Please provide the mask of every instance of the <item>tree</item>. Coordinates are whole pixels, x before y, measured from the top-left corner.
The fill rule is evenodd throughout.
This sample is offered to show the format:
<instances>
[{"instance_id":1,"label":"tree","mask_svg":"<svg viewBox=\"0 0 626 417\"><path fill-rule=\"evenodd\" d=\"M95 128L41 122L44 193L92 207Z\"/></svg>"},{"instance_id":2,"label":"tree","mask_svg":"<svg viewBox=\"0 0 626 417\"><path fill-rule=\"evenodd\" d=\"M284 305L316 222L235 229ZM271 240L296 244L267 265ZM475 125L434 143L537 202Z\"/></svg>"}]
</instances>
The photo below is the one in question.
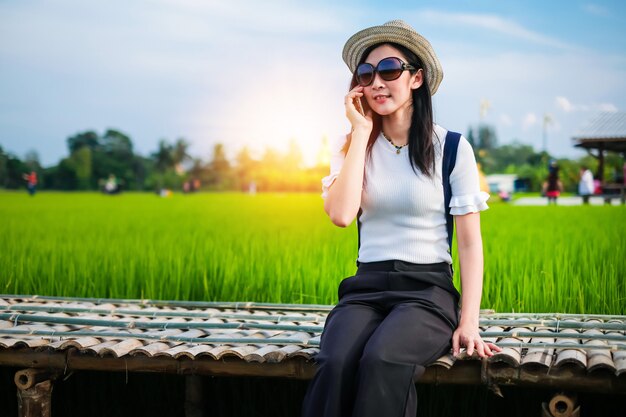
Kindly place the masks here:
<instances>
[{"instance_id":1,"label":"tree","mask_svg":"<svg viewBox=\"0 0 626 417\"><path fill-rule=\"evenodd\" d=\"M79 133L67 139L67 143L70 154L82 147L86 146L94 150L100 146L99 138L96 132L92 131L88 131L81 133Z\"/></svg>"},{"instance_id":2,"label":"tree","mask_svg":"<svg viewBox=\"0 0 626 417\"><path fill-rule=\"evenodd\" d=\"M101 140L101 142L104 152L117 158L122 158L126 160L132 160L133 155L133 145L129 136L119 131L112 129L108 129L105 133Z\"/></svg>"},{"instance_id":3,"label":"tree","mask_svg":"<svg viewBox=\"0 0 626 417\"><path fill-rule=\"evenodd\" d=\"M236 157L236 164L235 173L237 180L237 188L241 191L246 191L250 185L252 181L256 181L256 168L259 162L252 158L249 150L247 146L244 146Z\"/></svg>"},{"instance_id":4,"label":"tree","mask_svg":"<svg viewBox=\"0 0 626 417\"><path fill-rule=\"evenodd\" d=\"M478 149L485 150L489 151L495 148L497 144L497 136L494 128L488 125L479 125L478 132Z\"/></svg>"},{"instance_id":5,"label":"tree","mask_svg":"<svg viewBox=\"0 0 626 417\"><path fill-rule=\"evenodd\" d=\"M37 152L34 150L29 150L25 155L24 162L29 169L38 173L42 172L42 167L39 160L39 156Z\"/></svg>"},{"instance_id":6,"label":"tree","mask_svg":"<svg viewBox=\"0 0 626 417\"><path fill-rule=\"evenodd\" d=\"M209 179L209 184L213 189L220 190L228 189L230 184L229 177L231 169L230 164L226 157L223 144L218 143L214 146L213 157L208 167Z\"/></svg>"},{"instance_id":7,"label":"tree","mask_svg":"<svg viewBox=\"0 0 626 417\"><path fill-rule=\"evenodd\" d=\"M173 147L163 139L159 141L159 143L157 152L152 154L157 170L163 173L174 166L173 151Z\"/></svg>"},{"instance_id":8,"label":"tree","mask_svg":"<svg viewBox=\"0 0 626 417\"><path fill-rule=\"evenodd\" d=\"M527 163L533 164L533 161L540 159L540 155L536 154L535 150L530 145L526 145L515 142L513 144L509 144L494 148L490 151L490 155L493 160L493 167L491 167L493 172L502 172L510 166L521 166Z\"/></svg>"},{"instance_id":9,"label":"tree","mask_svg":"<svg viewBox=\"0 0 626 417\"><path fill-rule=\"evenodd\" d=\"M7 176L7 165L8 157L5 153L2 147L0 145L0 187L2 187L6 186Z\"/></svg>"},{"instance_id":10,"label":"tree","mask_svg":"<svg viewBox=\"0 0 626 417\"><path fill-rule=\"evenodd\" d=\"M476 148L476 143L474 135L474 130L471 128L473 127L469 127L467 138L468 141L472 147L472 148Z\"/></svg>"},{"instance_id":11,"label":"tree","mask_svg":"<svg viewBox=\"0 0 626 417\"><path fill-rule=\"evenodd\" d=\"M186 161L192 159L188 153L189 144L182 138L179 138L174 145L172 149L172 161L174 165L176 171L179 175L183 174L182 164Z\"/></svg>"},{"instance_id":12,"label":"tree","mask_svg":"<svg viewBox=\"0 0 626 417\"><path fill-rule=\"evenodd\" d=\"M92 149L87 146L83 146L71 154L70 159L76 180L76 188L80 190L87 190L91 188L92 172Z\"/></svg>"}]
</instances>

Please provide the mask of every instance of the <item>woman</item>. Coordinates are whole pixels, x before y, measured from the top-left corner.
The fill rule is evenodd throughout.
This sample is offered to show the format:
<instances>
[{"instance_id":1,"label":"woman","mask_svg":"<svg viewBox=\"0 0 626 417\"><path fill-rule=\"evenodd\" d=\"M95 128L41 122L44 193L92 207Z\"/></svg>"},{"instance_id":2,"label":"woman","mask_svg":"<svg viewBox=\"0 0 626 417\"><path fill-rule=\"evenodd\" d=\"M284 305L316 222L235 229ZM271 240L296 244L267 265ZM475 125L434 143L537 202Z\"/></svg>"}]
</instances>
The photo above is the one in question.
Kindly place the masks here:
<instances>
[{"instance_id":1,"label":"woman","mask_svg":"<svg viewBox=\"0 0 626 417\"><path fill-rule=\"evenodd\" d=\"M443 76L442 69L428 41L403 21L392 21L383 25L365 29L352 36L344 46L343 59L354 74L351 89L345 98L346 115L353 128L341 152L333 157L330 175L322 180L326 211L336 226L347 227L357 216L359 235L358 269L355 276L344 279L339 288L339 302L327 318L317 358L318 370L309 387L303 406L304 417L375 416L397 417L415 414L417 405L414 379L423 375L424 367L452 349L455 356L463 346L470 355L475 352L483 358L500 349L481 340L478 326L483 270L479 211L486 209L487 194L480 191L477 168L471 146L463 137L459 142L455 166L449 179L452 192L450 205L456 224L463 294L459 320L459 295L453 286L442 178L442 154L446 130L433 124L431 97L436 91ZM359 99L364 109L363 114L358 111Z\"/></svg>"},{"instance_id":2,"label":"woman","mask_svg":"<svg viewBox=\"0 0 626 417\"><path fill-rule=\"evenodd\" d=\"M590 169L586 165L582 165L580 169L580 179L578 189L579 194L582 198L585 205L589 204L589 200L590 196L594 194L594 180L593 175Z\"/></svg>"},{"instance_id":3,"label":"woman","mask_svg":"<svg viewBox=\"0 0 626 417\"><path fill-rule=\"evenodd\" d=\"M559 177L559 169L555 161L551 161L549 168L549 174L545 182L543 183L542 188L543 193L548 199L548 205L552 204L557 205L557 200L563 190L563 186L561 181Z\"/></svg>"}]
</instances>

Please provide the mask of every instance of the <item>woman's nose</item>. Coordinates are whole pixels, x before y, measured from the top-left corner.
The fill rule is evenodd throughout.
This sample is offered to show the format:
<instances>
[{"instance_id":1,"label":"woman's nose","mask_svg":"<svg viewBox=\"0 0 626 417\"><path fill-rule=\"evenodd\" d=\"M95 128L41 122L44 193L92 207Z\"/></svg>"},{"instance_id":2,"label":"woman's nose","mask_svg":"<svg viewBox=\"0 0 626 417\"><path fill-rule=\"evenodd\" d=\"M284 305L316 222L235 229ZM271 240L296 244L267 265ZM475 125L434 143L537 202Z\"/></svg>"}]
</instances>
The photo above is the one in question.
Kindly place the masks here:
<instances>
[{"instance_id":1,"label":"woman's nose","mask_svg":"<svg viewBox=\"0 0 626 417\"><path fill-rule=\"evenodd\" d=\"M377 89L383 87L384 85L384 81L380 76L378 72L375 72L374 74L374 78L372 82L371 86L373 89Z\"/></svg>"}]
</instances>

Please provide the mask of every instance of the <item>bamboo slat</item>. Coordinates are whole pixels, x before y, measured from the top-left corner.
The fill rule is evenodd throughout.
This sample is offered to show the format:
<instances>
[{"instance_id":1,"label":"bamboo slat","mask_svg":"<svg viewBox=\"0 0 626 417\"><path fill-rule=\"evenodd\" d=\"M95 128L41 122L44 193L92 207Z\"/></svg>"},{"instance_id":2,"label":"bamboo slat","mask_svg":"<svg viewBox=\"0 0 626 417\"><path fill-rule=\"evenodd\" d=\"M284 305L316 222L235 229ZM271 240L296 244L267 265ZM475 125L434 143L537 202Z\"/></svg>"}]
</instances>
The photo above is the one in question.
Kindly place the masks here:
<instances>
[{"instance_id":1,"label":"bamboo slat","mask_svg":"<svg viewBox=\"0 0 626 417\"><path fill-rule=\"evenodd\" d=\"M74 347L78 349L82 349L99 344L100 340L94 337L85 337L69 340L64 340L62 339L57 342L52 343L48 345L50 348L63 350Z\"/></svg>"},{"instance_id":2,"label":"bamboo slat","mask_svg":"<svg viewBox=\"0 0 626 417\"><path fill-rule=\"evenodd\" d=\"M299 330L307 332L322 332L323 326L300 325L286 324L277 324L233 322L183 321L142 321L109 319L105 320L98 318L83 318L63 316L22 314L8 313L0 313L0 319L9 320L15 322L54 323L64 325L87 326L104 326L118 328L141 329L191 328L201 328L220 329L224 328L237 329L243 328L250 329L287 330Z\"/></svg>"},{"instance_id":3,"label":"bamboo slat","mask_svg":"<svg viewBox=\"0 0 626 417\"><path fill-rule=\"evenodd\" d=\"M626 375L626 343L620 342L613 343L613 345L618 348L611 351L613 363L615 367L615 374L619 377ZM626 322L626 320L609 320L610 323ZM613 331L608 333L622 334L626 333L626 332Z\"/></svg>"},{"instance_id":4,"label":"bamboo slat","mask_svg":"<svg viewBox=\"0 0 626 417\"><path fill-rule=\"evenodd\" d=\"M612 358L616 369L615 373L618 376L626 375L626 343L618 343L616 344L621 350L612 350Z\"/></svg>"},{"instance_id":5,"label":"bamboo slat","mask_svg":"<svg viewBox=\"0 0 626 417\"><path fill-rule=\"evenodd\" d=\"M45 339L39 338L24 337L19 339L13 338L7 338L0 340L0 347L8 348L19 347L24 347L35 348L48 345L50 341Z\"/></svg>"},{"instance_id":6,"label":"bamboo slat","mask_svg":"<svg viewBox=\"0 0 626 417\"><path fill-rule=\"evenodd\" d=\"M534 348L529 348L521 362L521 366L532 367L539 367L548 368L552 365L554 352L554 348L544 347L536 347ZM551 344L555 342L554 333L549 328L543 327L537 327L534 331L538 334L545 334L545 337L534 337L531 339L531 343L542 345Z\"/></svg>"},{"instance_id":7,"label":"bamboo slat","mask_svg":"<svg viewBox=\"0 0 626 417\"><path fill-rule=\"evenodd\" d=\"M301 357L305 359L310 359L315 357L319 352L319 348L311 347L309 348L301 349L289 355L289 358L294 358Z\"/></svg>"},{"instance_id":8,"label":"bamboo slat","mask_svg":"<svg viewBox=\"0 0 626 417\"><path fill-rule=\"evenodd\" d=\"M143 346L143 344L140 340L136 339L126 339L109 347L103 349L99 352L102 357L108 354L112 355L118 358L123 356L127 354L131 351L138 348Z\"/></svg>"},{"instance_id":9,"label":"bamboo slat","mask_svg":"<svg viewBox=\"0 0 626 417\"><path fill-rule=\"evenodd\" d=\"M441 357L436 360L432 365L439 366L440 366L446 369L450 369L455 363L456 362L456 358L450 353L448 353Z\"/></svg>"},{"instance_id":10,"label":"bamboo slat","mask_svg":"<svg viewBox=\"0 0 626 417\"><path fill-rule=\"evenodd\" d=\"M160 352L165 351L176 345L181 343L175 343L153 342L155 343L150 343L134 349L129 352L130 355L142 354L151 357Z\"/></svg>"},{"instance_id":11,"label":"bamboo slat","mask_svg":"<svg viewBox=\"0 0 626 417\"><path fill-rule=\"evenodd\" d=\"M562 329L569 328L580 330L592 328L602 330L626 330L626 323L620 321L604 322L597 318L589 319L586 321L577 321L547 320L523 320L517 319L517 320L509 318L510 319L481 319L479 323L481 327L488 326L498 326L509 327L514 325L516 327L533 327L556 328ZM576 319L584 319L585 315Z\"/></svg>"},{"instance_id":12,"label":"bamboo slat","mask_svg":"<svg viewBox=\"0 0 626 417\"><path fill-rule=\"evenodd\" d=\"M587 367L588 371L593 372L593 371L605 369L613 373L616 371L615 365L612 358L611 352L605 349L594 349L586 352L587 360ZM593 339L587 339L582 342L588 346L606 346L607 342L603 340ZM590 329L582 333L586 336L593 336L603 333L599 330L595 329ZM587 322L591 324L600 322L598 320L590 320Z\"/></svg>"},{"instance_id":13,"label":"bamboo slat","mask_svg":"<svg viewBox=\"0 0 626 417\"><path fill-rule=\"evenodd\" d=\"M78 349L82 352L88 353L93 355L97 355L99 354L106 349L116 345L119 342L115 340L106 340L96 345L90 346L85 346Z\"/></svg>"},{"instance_id":14,"label":"bamboo slat","mask_svg":"<svg viewBox=\"0 0 626 417\"><path fill-rule=\"evenodd\" d=\"M10 328L14 326L14 323L8 320L0 320L0 329L5 328Z\"/></svg>"},{"instance_id":15,"label":"bamboo slat","mask_svg":"<svg viewBox=\"0 0 626 417\"><path fill-rule=\"evenodd\" d=\"M567 364L572 364L586 369L587 361L587 357L584 350L580 349L581 343L577 338L567 339L559 338L564 334L570 334L578 336L580 335L578 331L573 329L564 329L559 333L559 337L555 343L561 347L556 350L556 359L554 365L558 367Z\"/></svg>"},{"instance_id":16,"label":"bamboo slat","mask_svg":"<svg viewBox=\"0 0 626 417\"><path fill-rule=\"evenodd\" d=\"M490 326L485 332L481 332L481 336L485 342L493 343L497 343L498 337L494 335L494 336L488 335L503 332L504 330L502 327L498 326Z\"/></svg>"},{"instance_id":17,"label":"bamboo slat","mask_svg":"<svg viewBox=\"0 0 626 417\"><path fill-rule=\"evenodd\" d=\"M174 354L174 358L187 357L193 359L203 356L203 355L210 356L209 352L215 348L209 345L189 345L192 346L185 351L178 352ZM215 357L212 358L215 359ZM161 352L164 353L166 352Z\"/></svg>"},{"instance_id":18,"label":"bamboo slat","mask_svg":"<svg viewBox=\"0 0 626 417\"><path fill-rule=\"evenodd\" d=\"M261 346L257 349L248 354L245 360L247 360L261 363L267 361L267 356L272 352L278 351L281 347L277 345L267 345L265 346Z\"/></svg>"},{"instance_id":19,"label":"bamboo slat","mask_svg":"<svg viewBox=\"0 0 626 417\"><path fill-rule=\"evenodd\" d=\"M510 330L511 337L502 338L501 342L508 343L501 351L494 354L491 358L491 362L503 362L513 367L517 367L521 364L522 346L516 347L515 344L527 343L531 338L524 336L516 336L521 332L527 331L526 329L517 327Z\"/></svg>"},{"instance_id":20,"label":"bamboo slat","mask_svg":"<svg viewBox=\"0 0 626 417\"><path fill-rule=\"evenodd\" d=\"M283 346L276 350L267 352L264 356L268 363L279 363L281 362L295 353L301 350L298 346L291 345Z\"/></svg>"}]
</instances>

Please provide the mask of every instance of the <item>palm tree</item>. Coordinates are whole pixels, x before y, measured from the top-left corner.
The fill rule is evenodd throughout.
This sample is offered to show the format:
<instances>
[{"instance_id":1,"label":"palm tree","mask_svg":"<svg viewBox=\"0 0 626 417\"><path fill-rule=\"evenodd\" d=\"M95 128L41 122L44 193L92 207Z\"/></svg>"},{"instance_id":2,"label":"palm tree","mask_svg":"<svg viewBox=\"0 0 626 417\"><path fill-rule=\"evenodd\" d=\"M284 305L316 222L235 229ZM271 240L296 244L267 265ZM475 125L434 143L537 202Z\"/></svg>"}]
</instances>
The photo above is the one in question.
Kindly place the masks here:
<instances>
[{"instance_id":1,"label":"palm tree","mask_svg":"<svg viewBox=\"0 0 626 417\"><path fill-rule=\"evenodd\" d=\"M154 153L151 155L155 162L157 170L163 173L174 166L173 150L172 146L167 143L163 138L159 143L159 147L156 153Z\"/></svg>"},{"instance_id":2,"label":"palm tree","mask_svg":"<svg viewBox=\"0 0 626 417\"><path fill-rule=\"evenodd\" d=\"M174 165L176 172L180 175L184 174L183 173L182 163L186 161L192 159L188 152L189 145L183 138L179 138L174 145L171 151L172 153L172 161Z\"/></svg>"}]
</instances>

